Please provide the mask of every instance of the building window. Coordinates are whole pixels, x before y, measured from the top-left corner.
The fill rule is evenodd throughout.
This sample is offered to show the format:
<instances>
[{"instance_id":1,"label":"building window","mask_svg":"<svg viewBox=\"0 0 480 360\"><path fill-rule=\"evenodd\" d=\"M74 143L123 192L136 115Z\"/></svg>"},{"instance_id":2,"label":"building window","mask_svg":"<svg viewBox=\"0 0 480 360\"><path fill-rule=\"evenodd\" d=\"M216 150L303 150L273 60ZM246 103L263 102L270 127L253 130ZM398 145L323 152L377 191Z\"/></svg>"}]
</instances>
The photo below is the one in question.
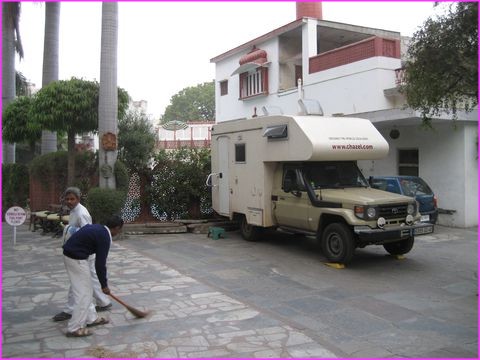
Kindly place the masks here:
<instances>
[{"instance_id":1,"label":"building window","mask_svg":"<svg viewBox=\"0 0 480 360\"><path fill-rule=\"evenodd\" d=\"M295 65L295 85L296 87L298 83L298 79L302 80L302 85L303 83L303 73L302 66L300 65Z\"/></svg>"},{"instance_id":2,"label":"building window","mask_svg":"<svg viewBox=\"0 0 480 360\"><path fill-rule=\"evenodd\" d=\"M268 68L264 67L258 67L255 71L242 73L240 75L240 99L243 99L259 95L264 95L268 94Z\"/></svg>"},{"instance_id":3,"label":"building window","mask_svg":"<svg viewBox=\"0 0 480 360\"><path fill-rule=\"evenodd\" d=\"M246 153L245 144L235 144L235 160L238 164L238 162L245 163L246 161Z\"/></svg>"},{"instance_id":4,"label":"building window","mask_svg":"<svg viewBox=\"0 0 480 360\"><path fill-rule=\"evenodd\" d=\"M405 149L403 150L399 150L398 155L399 155L398 160L399 158L398 165L398 175L404 175L419 176L419 158L418 149Z\"/></svg>"},{"instance_id":5,"label":"building window","mask_svg":"<svg viewBox=\"0 0 480 360\"><path fill-rule=\"evenodd\" d=\"M220 82L220 95L223 96L228 94L228 80L225 80Z\"/></svg>"}]
</instances>

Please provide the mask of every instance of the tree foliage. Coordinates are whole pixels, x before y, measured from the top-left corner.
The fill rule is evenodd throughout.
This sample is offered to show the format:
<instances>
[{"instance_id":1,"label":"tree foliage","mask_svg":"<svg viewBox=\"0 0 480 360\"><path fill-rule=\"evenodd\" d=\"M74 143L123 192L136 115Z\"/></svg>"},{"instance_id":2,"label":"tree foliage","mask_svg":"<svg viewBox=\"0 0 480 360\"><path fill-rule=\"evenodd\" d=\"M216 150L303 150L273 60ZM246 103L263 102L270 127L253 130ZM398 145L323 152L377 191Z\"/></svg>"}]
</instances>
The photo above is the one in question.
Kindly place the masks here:
<instances>
[{"instance_id":1,"label":"tree foliage","mask_svg":"<svg viewBox=\"0 0 480 360\"><path fill-rule=\"evenodd\" d=\"M214 81L196 85L198 86L185 88L170 98L170 103L167 107L164 114L161 118L161 123L163 123L174 120L186 121L210 121L215 119L215 94Z\"/></svg>"},{"instance_id":2,"label":"tree foliage","mask_svg":"<svg viewBox=\"0 0 480 360\"><path fill-rule=\"evenodd\" d=\"M153 177L150 190L150 199L154 209L160 216L164 216L168 219L175 219L187 217L197 218L201 215L208 215L211 211L211 196L210 189L206 187L205 180L210 172L210 149L191 149L183 148L178 150L168 151L161 151L156 158L156 165L153 171Z\"/></svg>"},{"instance_id":3,"label":"tree foliage","mask_svg":"<svg viewBox=\"0 0 480 360\"><path fill-rule=\"evenodd\" d=\"M68 133L72 131L75 134L97 130L98 126L98 83L79 79L73 78L70 80L63 80L52 82L41 89L36 95L36 100L33 107L35 120L48 130L53 131L63 130Z\"/></svg>"},{"instance_id":4,"label":"tree foliage","mask_svg":"<svg viewBox=\"0 0 480 360\"><path fill-rule=\"evenodd\" d=\"M448 13L437 18L429 18L420 29L414 34L409 46L408 55L409 59L405 65L406 73L406 84L403 90L406 95L408 105L412 108L421 111L424 121L428 123L432 116L438 115L444 111L452 112L454 120L457 115L457 110L471 111L478 103L478 2L460 2L450 5Z\"/></svg>"},{"instance_id":5,"label":"tree foliage","mask_svg":"<svg viewBox=\"0 0 480 360\"><path fill-rule=\"evenodd\" d=\"M68 137L68 150L69 154L68 169L68 179L69 185L72 185L75 169L74 158L75 148L75 135L87 132L94 132L98 131L99 84L95 81L89 81L81 79L73 78L72 79L56 81L50 83L44 87L35 95L35 99L32 105L32 121L40 125L44 129L51 131L62 132L66 132ZM127 92L123 89L119 89L118 94L118 118L122 118L125 114L128 104L129 97Z\"/></svg>"},{"instance_id":6,"label":"tree foliage","mask_svg":"<svg viewBox=\"0 0 480 360\"><path fill-rule=\"evenodd\" d=\"M123 119L119 119L118 146L118 159L124 163L131 172L139 172L148 166L153 156L156 137L151 124L144 114L137 111L129 111Z\"/></svg>"},{"instance_id":7,"label":"tree foliage","mask_svg":"<svg viewBox=\"0 0 480 360\"><path fill-rule=\"evenodd\" d=\"M15 83L16 85L15 90L16 88L16 96L25 96L30 95L30 92L28 86L29 84L27 80L24 75L20 72L16 71Z\"/></svg>"},{"instance_id":8,"label":"tree foliage","mask_svg":"<svg viewBox=\"0 0 480 360\"><path fill-rule=\"evenodd\" d=\"M4 108L2 112L2 138L11 143L27 141L31 146L35 144L36 141L40 140L42 129L39 123L32 120L32 106L34 101L34 97L22 96L13 101L8 103Z\"/></svg>"},{"instance_id":9,"label":"tree foliage","mask_svg":"<svg viewBox=\"0 0 480 360\"><path fill-rule=\"evenodd\" d=\"M72 130L76 135L85 132L96 132L98 129L98 109L99 87L99 82L73 78L72 79L56 81L50 83L44 87L36 94L33 108L34 112L34 120L50 131L64 131L68 133ZM118 113L119 118L123 117L128 107L129 96L125 90L118 88L118 94L119 98Z\"/></svg>"},{"instance_id":10,"label":"tree foliage","mask_svg":"<svg viewBox=\"0 0 480 360\"><path fill-rule=\"evenodd\" d=\"M21 2L6 2L2 4L2 11L7 14L6 19L7 17L7 22L6 26L14 30L14 45L16 53L18 54L20 59L23 59L24 55L23 47L20 34L20 25Z\"/></svg>"}]
</instances>

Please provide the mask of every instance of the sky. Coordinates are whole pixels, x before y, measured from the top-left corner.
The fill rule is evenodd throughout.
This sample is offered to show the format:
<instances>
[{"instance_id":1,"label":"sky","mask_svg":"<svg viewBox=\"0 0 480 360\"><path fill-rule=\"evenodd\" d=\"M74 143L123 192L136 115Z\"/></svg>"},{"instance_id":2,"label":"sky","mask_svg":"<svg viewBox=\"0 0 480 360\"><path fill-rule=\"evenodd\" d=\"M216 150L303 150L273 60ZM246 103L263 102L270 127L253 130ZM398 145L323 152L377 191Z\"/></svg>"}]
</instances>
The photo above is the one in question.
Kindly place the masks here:
<instances>
[{"instance_id":1,"label":"sky","mask_svg":"<svg viewBox=\"0 0 480 360\"><path fill-rule=\"evenodd\" d=\"M119 2L118 79L118 85L128 91L133 100L146 100L148 104L147 113L158 120L170 102L171 97L184 88L214 80L216 67L209 61L216 56L295 20L296 14L295 2L286 1L278 2L215 2ZM100 80L101 2L61 2L60 19L59 79L82 78L86 80ZM322 2L323 20L339 22L401 32L401 36L411 36L424 22L427 18L435 13L433 2ZM16 68L40 89L42 81L44 23L45 5L40 2L21 2L20 30L24 51L24 59L16 62Z\"/></svg>"}]
</instances>

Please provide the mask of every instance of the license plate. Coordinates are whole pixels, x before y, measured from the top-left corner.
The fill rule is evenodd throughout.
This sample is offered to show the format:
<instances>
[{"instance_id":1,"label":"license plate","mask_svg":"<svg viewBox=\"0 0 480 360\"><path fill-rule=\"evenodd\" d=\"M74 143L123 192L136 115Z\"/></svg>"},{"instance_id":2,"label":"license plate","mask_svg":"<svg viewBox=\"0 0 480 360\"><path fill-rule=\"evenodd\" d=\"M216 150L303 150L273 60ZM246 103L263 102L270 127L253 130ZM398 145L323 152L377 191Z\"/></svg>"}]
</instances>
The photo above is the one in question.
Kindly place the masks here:
<instances>
[{"instance_id":1,"label":"license plate","mask_svg":"<svg viewBox=\"0 0 480 360\"><path fill-rule=\"evenodd\" d=\"M430 221L430 216L428 215L422 215L420 219L421 222L426 222Z\"/></svg>"},{"instance_id":2,"label":"license plate","mask_svg":"<svg viewBox=\"0 0 480 360\"><path fill-rule=\"evenodd\" d=\"M425 227L419 228L414 229L414 235L421 235L431 233L433 232L433 226L429 226Z\"/></svg>"}]
</instances>

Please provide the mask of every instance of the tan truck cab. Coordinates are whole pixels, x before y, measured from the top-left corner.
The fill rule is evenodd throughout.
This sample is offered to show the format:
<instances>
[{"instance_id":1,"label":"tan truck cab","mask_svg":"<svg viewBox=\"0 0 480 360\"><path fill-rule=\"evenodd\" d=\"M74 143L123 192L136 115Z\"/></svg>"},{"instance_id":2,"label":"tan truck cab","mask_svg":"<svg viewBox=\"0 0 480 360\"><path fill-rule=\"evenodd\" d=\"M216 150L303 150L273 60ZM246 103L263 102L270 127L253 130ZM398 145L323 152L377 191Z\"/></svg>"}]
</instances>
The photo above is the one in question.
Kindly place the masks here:
<instances>
[{"instance_id":1,"label":"tan truck cab","mask_svg":"<svg viewBox=\"0 0 480 360\"><path fill-rule=\"evenodd\" d=\"M355 248L370 245L383 245L387 252L396 255L405 254L413 248L415 234L431 232L433 225L421 223L417 204L412 198L371 188L356 164L356 160L375 159L386 156L388 152L388 143L368 120L355 118L314 116L286 116L280 115L230 121L217 124L212 129L212 171L206 183L212 187L212 202L214 210L219 214L239 221L242 236L248 240L256 240L261 238L263 230L267 228L280 228L286 231L316 236L327 259L332 262L348 263L352 259Z\"/></svg>"}]
</instances>

